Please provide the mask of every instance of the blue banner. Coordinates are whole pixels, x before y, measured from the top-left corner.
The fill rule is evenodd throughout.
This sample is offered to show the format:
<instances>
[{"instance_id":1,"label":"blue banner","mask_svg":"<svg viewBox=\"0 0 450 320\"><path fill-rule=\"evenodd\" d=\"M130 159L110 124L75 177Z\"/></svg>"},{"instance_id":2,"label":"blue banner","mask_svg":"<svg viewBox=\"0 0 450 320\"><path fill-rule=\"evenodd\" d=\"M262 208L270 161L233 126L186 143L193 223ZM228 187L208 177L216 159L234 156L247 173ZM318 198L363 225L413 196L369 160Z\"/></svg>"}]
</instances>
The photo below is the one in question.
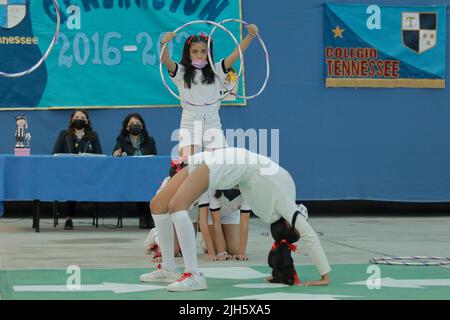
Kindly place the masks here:
<instances>
[{"instance_id":1,"label":"blue banner","mask_svg":"<svg viewBox=\"0 0 450 320\"><path fill-rule=\"evenodd\" d=\"M241 0L166 0L58 0L61 11L61 29L55 46L45 63L33 73L19 78L0 78L0 110L74 108L101 108L124 107L134 108L154 106L179 106L179 101L170 94L163 85L159 70L160 41L164 34L190 21L197 20L209 20L217 22L230 18L241 18ZM38 62L46 51L54 35L56 23L56 15L52 0L2 0L0 4L0 71L7 73L17 73L28 69ZM191 34L210 33L212 26L205 24L194 24L180 31L169 48L175 61L179 61L185 39ZM228 34L219 29L213 34L215 62L229 55L237 47ZM239 23L227 23L227 27L237 39L241 39L242 27ZM229 96L227 105L245 105L245 100ZM238 93L245 96L244 79L242 76L236 87ZM236 62L235 69L240 67Z\"/></svg>"},{"instance_id":2,"label":"blue banner","mask_svg":"<svg viewBox=\"0 0 450 320\"><path fill-rule=\"evenodd\" d=\"M349 4L327 3L324 7L324 35L325 47L324 57L326 87L392 87L431 88L445 88L446 60L446 6L407 6L401 7L361 4Z\"/></svg>"}]
</instances>

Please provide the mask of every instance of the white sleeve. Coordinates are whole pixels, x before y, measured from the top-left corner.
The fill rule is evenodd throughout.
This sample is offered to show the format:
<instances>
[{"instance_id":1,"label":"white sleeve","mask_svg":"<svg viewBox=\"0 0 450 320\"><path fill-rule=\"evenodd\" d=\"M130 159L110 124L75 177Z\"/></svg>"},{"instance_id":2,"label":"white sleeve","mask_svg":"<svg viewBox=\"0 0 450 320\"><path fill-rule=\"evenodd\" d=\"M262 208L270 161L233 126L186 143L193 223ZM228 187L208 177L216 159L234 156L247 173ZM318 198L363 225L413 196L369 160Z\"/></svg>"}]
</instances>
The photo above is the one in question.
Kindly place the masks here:
<instances>
[{"instance_id":1,"label":"white sleeve","mask_svg":"<svg viewBox=\"0 0 450 320\"><path fill-rule=\"evenodd\" d=\"M240 211L243 212L250 212L251 210L250 206L246 203L243 201L240 207Z\"/></svg>"},{"instance_id":2,"label":"white sleeve","mask_svg":"<svg viewBox=\"0 0 450 320\"><path fill-rule=\"evenodd\" d=\"M221 199L217 199L215 196L211 196L210 199L210 210L217 210L221 208L222 207L222 203Z\"/></svg>"},{"instance_id":3,"label":"white sleeve","mask_svg":"<svg viewBox=\"0 0 450 320\"><path fill-rule=\"evenodd\" d=\"M176 66L175 73L173 74L169 73L171 79L177 86L180 82L184 81L184 75L185 71L184 66L183 66L180 64L175 62Z\"/></svg>"},{"instance_id":4,"label":"white sleeve","mask_svg":"<svg viewBox=\"0 0 450 320\"><path fill-rule=\"evenodd\" d=\"M208 205L210 201L209 196L209 192L207 191L203 193L198 200L198 206L200 207L206 205Z\"/></svg>"},{"instance_id":5,"label":"white sleeve","mask_svg":"<svg viewBox=\"0 0 450 320\"><path fill-rule=\"evenodd\" d=\"M229 70L224 70L224 60L226 59L221 59L220 61L215 64L215 69L217 73L217 76L223 81L225 81L226 77L228 76Z\"/></svg>"}]
</instances>

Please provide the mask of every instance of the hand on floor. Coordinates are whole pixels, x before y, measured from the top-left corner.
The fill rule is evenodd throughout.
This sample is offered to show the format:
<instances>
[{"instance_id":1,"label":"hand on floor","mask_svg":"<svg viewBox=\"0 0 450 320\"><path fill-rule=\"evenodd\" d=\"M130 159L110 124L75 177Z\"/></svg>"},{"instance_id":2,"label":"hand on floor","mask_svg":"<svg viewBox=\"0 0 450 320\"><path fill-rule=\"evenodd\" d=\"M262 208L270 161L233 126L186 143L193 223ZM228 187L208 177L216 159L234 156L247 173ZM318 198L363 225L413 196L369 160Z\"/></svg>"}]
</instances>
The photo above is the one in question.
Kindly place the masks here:
<instances>
[{"instance_id":1,"label":"hand on floor","mask_svg":"<svg viewBox=\"0 0 450 320\"><path fill-rule=\"evenodd\" d=\"M240 255L235 255L234 254L233 259L240 261L247 261L248 259L248 257L244 254Z\"/></svg>"},{"instance_id":2,"label":"hand on floor","mask_svg":"<svg viewBox=\"0 0 450 320\"><path fill-rule=\"evenodd\" d=\"M224 261L229 260L233 258L233 256L229 255L228 252L224 251L225 252L219 253L216 257L216 261Z\"/></svg>"},{"instance_id":3,"label":"hand on floor","mask_svg":"<svg viewBox=\"0 0 450 320\"><path fill-rule=\"evenodd\" d=\"M205 260L209 261L207 262L212 262L216 261L216 255L205 254Z\"/></svg>"}]
</instances>

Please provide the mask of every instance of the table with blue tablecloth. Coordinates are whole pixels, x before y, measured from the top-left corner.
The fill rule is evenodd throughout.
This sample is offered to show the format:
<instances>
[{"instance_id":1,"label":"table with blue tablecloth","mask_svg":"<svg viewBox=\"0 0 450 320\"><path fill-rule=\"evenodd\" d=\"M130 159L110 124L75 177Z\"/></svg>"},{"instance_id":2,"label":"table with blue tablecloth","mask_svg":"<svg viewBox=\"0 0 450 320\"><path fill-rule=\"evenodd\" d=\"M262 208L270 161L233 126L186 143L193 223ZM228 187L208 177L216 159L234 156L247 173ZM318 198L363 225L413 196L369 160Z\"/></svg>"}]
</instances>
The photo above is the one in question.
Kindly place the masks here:
<instances>
[{"instance_id":1,"label":"table with blue tablecloth","mask_svg":"<svg viewBox=\"0 0 450 320\"><path fill-rule=\"evenodd\" d=\"M0 204L4 201L35 201L39 207L40 201L81 201L104 202L148 202L154 196L160 185L169 172L170 156L117 157L107 156L90 156L68 155L53 156L39 155L24 157L9 155L0 155ZM39 208L35 212L33 224L36 232L39 232ZM0 210L0 217L4 211Z\"/></svg>"}]
</instances>

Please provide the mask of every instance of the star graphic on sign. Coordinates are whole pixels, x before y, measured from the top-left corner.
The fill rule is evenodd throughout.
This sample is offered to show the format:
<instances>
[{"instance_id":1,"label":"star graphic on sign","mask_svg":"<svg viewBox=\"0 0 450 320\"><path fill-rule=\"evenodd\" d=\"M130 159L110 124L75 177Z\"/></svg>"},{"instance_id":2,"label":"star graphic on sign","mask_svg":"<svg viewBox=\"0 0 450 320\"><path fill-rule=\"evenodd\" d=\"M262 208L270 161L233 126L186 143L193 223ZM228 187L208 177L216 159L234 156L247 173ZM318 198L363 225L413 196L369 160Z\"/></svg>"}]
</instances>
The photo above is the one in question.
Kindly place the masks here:
<instances>
[{"instance_id":1,"label":"star graphic on sign","mask_svg":"<svg viewBox=\"0 0 450 320\"><path fill-rule=\"evenodd\" d=\"M335 29L332 29L332 31L334 34L334 38L341 37L339 38L343 38L343 35L342 35L345 30L346 29L341 29L338 24Z\"/></svg>"}]
</instances>

